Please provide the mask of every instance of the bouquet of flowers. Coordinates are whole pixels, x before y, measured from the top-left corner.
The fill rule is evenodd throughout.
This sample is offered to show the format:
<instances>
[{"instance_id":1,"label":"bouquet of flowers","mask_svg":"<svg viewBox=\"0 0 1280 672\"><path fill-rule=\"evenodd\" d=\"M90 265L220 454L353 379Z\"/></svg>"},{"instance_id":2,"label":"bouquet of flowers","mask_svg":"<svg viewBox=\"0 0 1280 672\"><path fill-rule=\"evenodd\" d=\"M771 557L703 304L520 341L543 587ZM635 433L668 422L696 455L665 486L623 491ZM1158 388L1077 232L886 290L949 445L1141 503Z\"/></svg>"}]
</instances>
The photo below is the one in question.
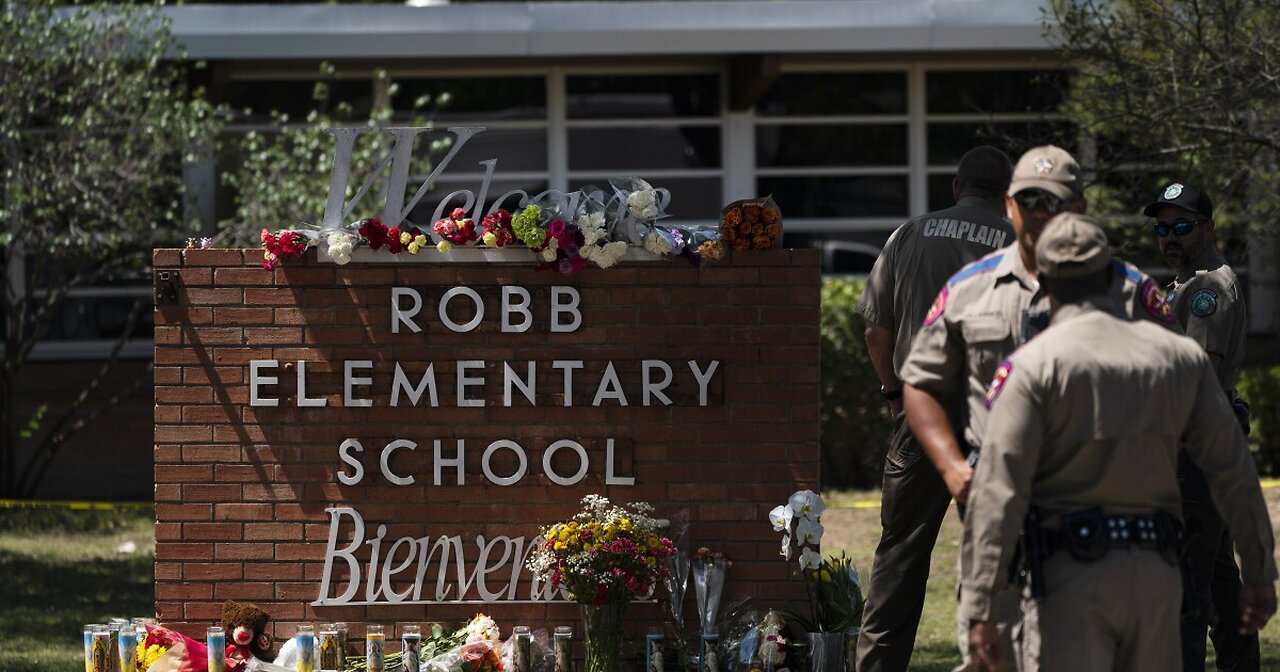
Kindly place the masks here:
<instances>
[{"instance_id":1,"label":"bouquet of flowers","mask_svg":"<svg viewBox=\"0 0 1280 672\"><path fill-rule=\"evenodd\" d=\"M641 502L615 506L604 496L588 495L581 500L582 509L569 521L548 526L541 531L545 541L530 554L527 565L531 572L557 587L562 587L569 599L579 603L600 605L612 601L628 601L648 593L666 572L661 562L675 551L671 540L658 534L659 522L650 516L653 507Z\"/></svg>"},{"instance_id":2,"label":"bouquet of flowers","mask_svg":"<svg viewBox=\"0 0 1280 672\"><path fill-rule=\"evenodd\" d=\"M434 628L430 647L424 642L423 650L424 656L431 656L422 663L422 672L500 672L505 669L502 660L502 650L504 646L500 639L500 633L495 620L483 613L477 613L467 625L448 636L438 633Z\"/></svg>"},{"instance_id":3,"label":"bouquet of flowers","mask_svg":"<svg viewBox=\"0 0 1280 672\"><path fill-rule=\"evenodd\" d=\"M146 636L139 641L134 662L138 669L154 672L178 672L188 670L204 669L207 665L207 646L180 633L158 625L146 624Z\"/></svg>"},{"instance_id":4,"label":"bouquet of flowers","mask_svg":"<svg viewBox=\"0 0 1280 672\"><path fill-rule=\"evenodd\" d=\"M447 245L437 243L437 249L443 252L447 251L454 245L465 245L470 242L477 241L479 238L474 221L466 216L465 211L461 208L455 208L447 218L440 219L433 224L433 230L436 235L440 236Z\"/></svg>"},{"instance_id":5,"label":"bouquet of flowers","mask_svg":"<svg viewBox=\"0 0 1280 672\"><path fill-rule=\"evenodd\" d=\"M512 225L512 216L506 209L498 209L483 218L481 223L483 230L481 240L487 247L502 247L513 244L515 240L515 235Z\"/></svg>"},{"instance_id":6,"label":"bouquet of flowers","mask_svg":"<svg viewBox=\"0 0 1280 672\"><path fill-rule=\"evenodd\" d=\"M769 249L779 244L782 234L780 213L776 204L771 197L740 200L728 205L722 210L720 224L720 239L737 251Z\"/></svg>"},{"instance_id":7,"label":"bouquet of flowers","mask_svg":"<svg viewBox=\"0 0 1280 672\"><path fill-rule=\"evenodd\" d=\"M723 643L723 649L728 660L729 669L738 672L789 672L791 661L802 657L803 646L795 646L787 627L787 616L782 612L770 610L763 615L752 609L732 620Z\"/></svg>"},{"instance_id":8,"label":"bouquet of flowers","mask_svg":"<svg viewBox=\"0 0 1280 672\"><path fill-rule=\"evenodd\" d=\"M787 504L775 507L768 515L775 531L783 532L781 555L790 562L795 547L800 550L796 568L804 577L811 618L795 617L809 632L843 632L857 625L861 620L863 601L861 584L855 567L844 554L824 558L817 552L824 530L820 520L826 506L820 495L804 489L791 495Z\"/></svg>"}]
</instances>

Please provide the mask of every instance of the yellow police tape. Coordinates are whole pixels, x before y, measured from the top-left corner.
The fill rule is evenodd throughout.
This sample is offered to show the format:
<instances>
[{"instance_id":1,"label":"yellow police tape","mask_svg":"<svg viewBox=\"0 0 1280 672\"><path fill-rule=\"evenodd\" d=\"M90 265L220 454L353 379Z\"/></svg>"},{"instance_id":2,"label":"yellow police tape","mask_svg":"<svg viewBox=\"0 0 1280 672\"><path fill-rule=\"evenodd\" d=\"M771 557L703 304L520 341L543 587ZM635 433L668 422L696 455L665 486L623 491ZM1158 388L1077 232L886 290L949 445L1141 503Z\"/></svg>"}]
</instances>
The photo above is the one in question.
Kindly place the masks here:
<instances>
[{"instance_id":1,"label":"yellow police tape","mask_svg":"<svg viewBox=\"0 0 1280 672\"><path fill-rule=\"evenodd\" d=\"M58 509L81 510L136 510L154 508L154 502L107 502L55 500L0 499L0 509Z\"/></svg>"},{"instance_id":2,"label":"yellow police tape","mask_svg":"<svg viewBox=\"0 0 1280 672\"><path fill-rule=\"evenodd\" d=\"M0 499L0 509L41 508L63 508L71 510L113 510L154 508L154 502L100 502L84 501ZM834 499L828 506L829 508L844 509L860 509L879 508L881 504L880 500L846 500ZM1280 487L1280 479L1260 479L1262 489Z\"/></svg>"},{"instance_id":3,"label":"yellow police tape","mask_svg":"<svg viewBox=\"0 0 1280 672\"><path fill-rule=\"evenodd\" d=\"M843 509L865 509L878 508L882 505L880 500L872 500L868 499L858 500L842 500L836 499L828 504L828 508ZM1267 489L1280 487L1280 479L1261 479L1260 484L1263 489Z\"/></svg>"}]
</instances>

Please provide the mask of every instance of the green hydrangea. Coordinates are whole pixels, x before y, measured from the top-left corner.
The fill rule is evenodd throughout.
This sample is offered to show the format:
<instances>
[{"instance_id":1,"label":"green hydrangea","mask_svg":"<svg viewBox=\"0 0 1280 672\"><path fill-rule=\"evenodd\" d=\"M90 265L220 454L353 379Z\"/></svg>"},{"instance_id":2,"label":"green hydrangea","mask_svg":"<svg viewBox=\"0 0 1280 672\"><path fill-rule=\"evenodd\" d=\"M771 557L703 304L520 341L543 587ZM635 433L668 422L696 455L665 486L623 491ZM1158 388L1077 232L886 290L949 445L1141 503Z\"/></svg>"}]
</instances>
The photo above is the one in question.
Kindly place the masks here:
<instances>
[{"instance_id":1,"label":"green hydrangea","mask_svg":"<svg viewBox=\"0 0 1280 672\"><path fill-rule=\"evenodd\" d=\"M518 238L527 246L531 248L538 248L544 245L547 235L546 230L540 227L541 209L535 205L529 205L512 217L512 228Z\"/></svg>"}]
</instances>

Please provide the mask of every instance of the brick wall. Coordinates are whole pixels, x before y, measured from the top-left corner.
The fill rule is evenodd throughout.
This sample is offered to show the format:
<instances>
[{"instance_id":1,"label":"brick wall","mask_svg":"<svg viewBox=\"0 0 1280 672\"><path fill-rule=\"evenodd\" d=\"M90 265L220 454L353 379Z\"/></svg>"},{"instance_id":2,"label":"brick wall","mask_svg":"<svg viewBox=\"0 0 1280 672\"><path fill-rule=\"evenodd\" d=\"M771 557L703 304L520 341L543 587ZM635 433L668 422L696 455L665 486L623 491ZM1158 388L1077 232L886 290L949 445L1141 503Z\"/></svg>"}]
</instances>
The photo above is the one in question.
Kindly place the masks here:
<instances>
[{"instance_id":1,"label":"brick wall","mask_svg":"<svg viewBox=\"0 0 1280 672\"><path fill-rule=\"evenodd\" d=\"M397 263L338 266L309 257L268 273L257 250L156 250L155 269L177 273L178 300L156 308L155 400L156 599L159 618L194 633L218 618L222 599L254 600L273 614L275 636L289 637L298 623L334 620L386 623L462 620L484 609L506 630L518 622L540 627L576 622L577 610L568 604L432 604L316 607L330 527L329 506L351 506L365 519L367 539L380 523L389 526L381 552L401 536L462 535L470 562L477 555L474 534L534 537L540 525L572 515L581 496L597 492L617 501L648 500L662 516L688 511L690 545L722 549L734 562L725 591L726 601L749 595L763 605L804 596L801 582L789 577L766 513L799 487L817 489L819 457L819 256L814 249L745 254L699 269L676 262L635 262L569 277L533 270L530 264ZM486 317L474 332L454 334L435 313L443 292L465 284L485 300ZM591 457L590 469L576 486L555 485L543 472L542 454L557 439L577 440ZM512 439L527 452L528 473L513 486L493 485L484 477L480 458L491 441ZM440 407L388 403L397 362L415 385L429 363L437 374ZM498 309L502 286L522 286L532 294L533 327L526 333L502 333ZM570 285L580 293L582 326L571 333L552 333L547 326L552 285ZM645 359L666 360L674 370L670 404L642 405L640 367ZM391 287L413 287L423 298L419 333L391 333ZM536 407L517 393L510 407L503 404L503 362L538 364ZM486 405L460 408L454 403L457 361L484 360L485 385L468 389ZM433 484L433 441L452 457L457 439L466 441L465 485L455 485L456 470L445 469L443 485ZM280 384L261 386L262 396L279 399L279 407L250 406L250 361L271 359ZM372 399L372 407L344 407L344 361L371 360L371 384L353 387L352 396ZM349 438L361 442L364 481L351 487L340 483L339 445ZM392 485L379 472L382 446L397 438L416 442L418 448L393 453L392 472L416 477L414 485ZM610 399L591 405L607 362L613 362L628 406ZM685 362L719 360L703 405ZM552 360L580 360L571 407L563 406L563 373L550 367ZM635 485L605 485L605 441L614 439L616 476L635 478ZM653 604L632 606L633 635L662 617ZM298 366L306 366L306 397L327 399L325 408L298 408ZM513 451L500 450L490 466L495 474L508 475L517 467ZM570 450L558 451L552 468L571 476L579 463ZM448 314L459 323L473 315L466 301L454 301ZM338 567L330 597L342 591L347 572ZM696 621L696 603L690 586L685 618ZM510 578L502 571L489 579L490 588ZM527 572L521 573L518 595L527 596Z\"/></svg>"}]
</instances>

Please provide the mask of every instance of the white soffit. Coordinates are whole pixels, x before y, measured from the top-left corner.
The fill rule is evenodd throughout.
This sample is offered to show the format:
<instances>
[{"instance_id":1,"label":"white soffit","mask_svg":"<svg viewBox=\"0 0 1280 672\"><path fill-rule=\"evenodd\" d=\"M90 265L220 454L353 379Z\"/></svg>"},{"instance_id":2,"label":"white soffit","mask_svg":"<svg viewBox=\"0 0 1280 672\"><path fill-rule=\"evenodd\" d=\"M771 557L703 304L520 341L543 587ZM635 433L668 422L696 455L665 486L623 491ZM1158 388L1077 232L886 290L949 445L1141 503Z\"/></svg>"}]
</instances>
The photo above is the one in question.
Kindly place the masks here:
<instances>
[{"instance_id":1,"label":"white soffit","mask_svg":"<svg viewBox=\"0 0 1280 672\"><path fill-rule=\"evenodd\" d=\"M174 34L194 59L447 58L542 57L764 53L890 53L948 51L1039 51L1049 49L1043 35L1044 0L702 0L698 1L467 3L415 7L399 5L189 5L166 8Z\"/></svg>"}]
</instances>

